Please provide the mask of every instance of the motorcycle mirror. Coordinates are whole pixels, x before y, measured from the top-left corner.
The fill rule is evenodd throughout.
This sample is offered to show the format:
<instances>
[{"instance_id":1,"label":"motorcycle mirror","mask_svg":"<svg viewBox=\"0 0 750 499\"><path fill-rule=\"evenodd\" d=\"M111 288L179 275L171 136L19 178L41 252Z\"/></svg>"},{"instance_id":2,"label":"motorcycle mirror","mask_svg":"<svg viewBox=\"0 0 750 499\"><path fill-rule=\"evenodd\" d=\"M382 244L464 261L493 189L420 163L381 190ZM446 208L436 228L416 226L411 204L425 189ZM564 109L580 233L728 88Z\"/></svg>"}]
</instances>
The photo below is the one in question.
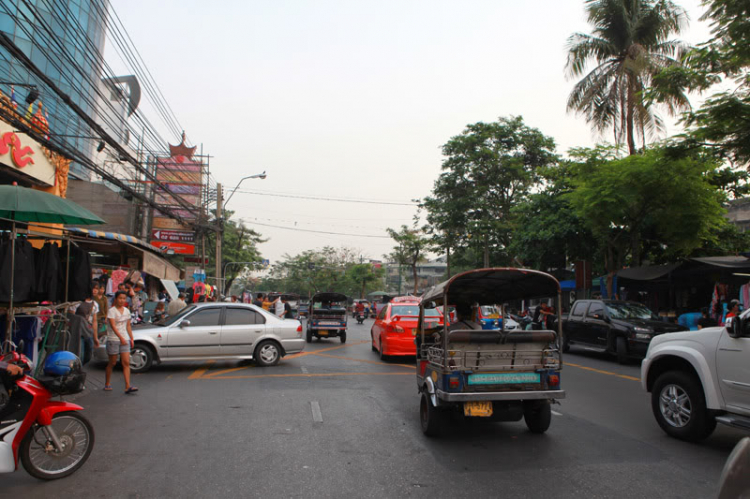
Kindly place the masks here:
<instances>
[{"instance_id":1,"label":"motorcycle mirror","mask_svg":"<svg viewBox=\"0 0 750 499\"><path fill-rule=\"evenodd\" d=\"M719 490L718 499L727 499L741 497L746 497L750 490L750 437L745 437L736 445L724 466L719 484Z\"/></svg>"}]
</instances>

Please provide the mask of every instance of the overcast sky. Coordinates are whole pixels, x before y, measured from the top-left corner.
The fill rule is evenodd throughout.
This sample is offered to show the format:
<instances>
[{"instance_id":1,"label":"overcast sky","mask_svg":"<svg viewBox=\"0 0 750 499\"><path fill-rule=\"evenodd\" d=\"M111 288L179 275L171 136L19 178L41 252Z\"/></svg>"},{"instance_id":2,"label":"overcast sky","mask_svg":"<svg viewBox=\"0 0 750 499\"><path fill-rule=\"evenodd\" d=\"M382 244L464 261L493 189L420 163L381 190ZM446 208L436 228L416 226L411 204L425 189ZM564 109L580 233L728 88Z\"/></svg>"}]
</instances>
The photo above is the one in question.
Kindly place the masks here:
<instances>
[{"instance_id":1,"label":"overcast sky","mask_svg":"<svg viewBox=\"0 0 750 499\"><path fill-rule=\"evenodd\" d=\"M243 176L268 171L267 180L246 180L241 188L275 194L403 203L428 195L441 169L440 146L470 123L496 120L499 116L520 115L530 124L556 140L560 153L572 147L594 145L598 139L582 119L565 111L567 96L575 82L565 79L566 41L571 32L591 30L585 21L584 0L400 0L396 1L338 0L223 0L212 2L189 0L111 0L115 8L191 141L212 155L211 174L230 191ZM237 192L227 207L270 240L259 248L274 263L286 253L291 255L328 245L354 247L366 258L380 258L393 247L384 229L410 223L416 210L414 206L336 202L243 193ZM703 12L699 0L681 0L692 21L680 38L695 44L708 38L708 27L697 20ZM266 225L349 234L337 235L273 228ZM162 129L162 135L176 143L180 141Z\"/></svg>"}]
</instances>

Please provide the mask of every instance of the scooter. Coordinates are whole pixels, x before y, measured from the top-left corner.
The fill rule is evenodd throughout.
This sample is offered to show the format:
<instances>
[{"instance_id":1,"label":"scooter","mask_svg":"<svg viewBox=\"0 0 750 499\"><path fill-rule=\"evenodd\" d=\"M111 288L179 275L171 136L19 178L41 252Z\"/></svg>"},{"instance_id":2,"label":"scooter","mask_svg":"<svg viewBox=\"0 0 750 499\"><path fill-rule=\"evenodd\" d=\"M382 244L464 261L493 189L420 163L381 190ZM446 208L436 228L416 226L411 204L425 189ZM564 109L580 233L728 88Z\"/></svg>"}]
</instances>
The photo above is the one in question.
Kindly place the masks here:
<instances>
[{"instance_id":1,"label":"scooter","mask_svg":"<svg viewBox=\"0 0 750 499\"><path fill-rule=\"evenodd\" d=\"M365 312L357 312L356 320L359 325L363 324L366 317L366 316Z\"/></svg>"},{"instance_id":2,"label":"scooter","mask_svg":"<svg viewBox=\"0 0 750 499\"><path fill-rule=\"evenodd\" d=\"M27 472L38 479L49 480L65 477L77 471L86 461L90 455L94 444L94 430L89 421L79 413L84 407L67 402L50 400L53 396L77 393L84 389L86 374L80 371L80 361L76 358L79 371L65 376L40 376L38 380L28 374L12 377L6 372L0 377L9 395L0 409L0 473L8 473L17 470L19 457ZM32 366L28 358L16 352L11 352L2 359L6 362L15 364L30 372Z\"/></svg>"}]
</instances>

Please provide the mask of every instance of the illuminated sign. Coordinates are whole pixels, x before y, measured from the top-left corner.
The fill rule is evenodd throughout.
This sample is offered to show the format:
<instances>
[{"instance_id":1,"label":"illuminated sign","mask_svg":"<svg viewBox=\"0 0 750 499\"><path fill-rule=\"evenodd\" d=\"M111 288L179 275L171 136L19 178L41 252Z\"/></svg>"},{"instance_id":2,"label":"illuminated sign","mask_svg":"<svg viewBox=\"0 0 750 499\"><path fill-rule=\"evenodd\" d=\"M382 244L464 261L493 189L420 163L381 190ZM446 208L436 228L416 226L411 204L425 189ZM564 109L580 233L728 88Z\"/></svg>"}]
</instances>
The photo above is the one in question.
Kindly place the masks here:
<instances>
[{"instance_id":1,"label":"illuminated sign","mask_svg":"<svg viewBox=\"0 0 750 499\"><path fill-rule=\"evenodd\" d=\"M0 162L14 170L35 179L42 184L49 186L55 186L56 169L43 150L40 144L25 134L15 131L12 126L0 120Z\"/></svg>"}]
</instances>

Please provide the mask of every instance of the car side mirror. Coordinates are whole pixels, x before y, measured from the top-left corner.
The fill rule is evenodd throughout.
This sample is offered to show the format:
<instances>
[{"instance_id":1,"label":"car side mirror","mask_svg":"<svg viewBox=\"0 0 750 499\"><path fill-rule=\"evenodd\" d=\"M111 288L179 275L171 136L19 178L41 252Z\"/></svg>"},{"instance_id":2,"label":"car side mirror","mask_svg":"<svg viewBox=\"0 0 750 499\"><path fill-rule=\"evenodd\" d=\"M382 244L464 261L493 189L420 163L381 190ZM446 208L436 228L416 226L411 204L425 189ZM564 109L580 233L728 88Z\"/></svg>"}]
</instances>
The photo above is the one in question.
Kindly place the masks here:
<instances>
[{"instance_id":1,"label":"car side mirror","mask_svg":"<svg viewBox=\"0 0 750 499\"><path fill-rule=\"evenodd\" d=\"M181 328L189 327L191 324L192 323L188 320L182 320L179 326Z\"/></svg>"},{"instance_id":2,"label":"car side mirror","mask_svg":"<svg viewBox=\"0 0 750 499\"><path fill-rule=\"evenodd\" d=\"M727 330L730 337L734 338L738 338L742 337L742 326L743 321L738 315L729 319L728 318L729 324L727 324Z\"/></svg>"}]
</instances>

